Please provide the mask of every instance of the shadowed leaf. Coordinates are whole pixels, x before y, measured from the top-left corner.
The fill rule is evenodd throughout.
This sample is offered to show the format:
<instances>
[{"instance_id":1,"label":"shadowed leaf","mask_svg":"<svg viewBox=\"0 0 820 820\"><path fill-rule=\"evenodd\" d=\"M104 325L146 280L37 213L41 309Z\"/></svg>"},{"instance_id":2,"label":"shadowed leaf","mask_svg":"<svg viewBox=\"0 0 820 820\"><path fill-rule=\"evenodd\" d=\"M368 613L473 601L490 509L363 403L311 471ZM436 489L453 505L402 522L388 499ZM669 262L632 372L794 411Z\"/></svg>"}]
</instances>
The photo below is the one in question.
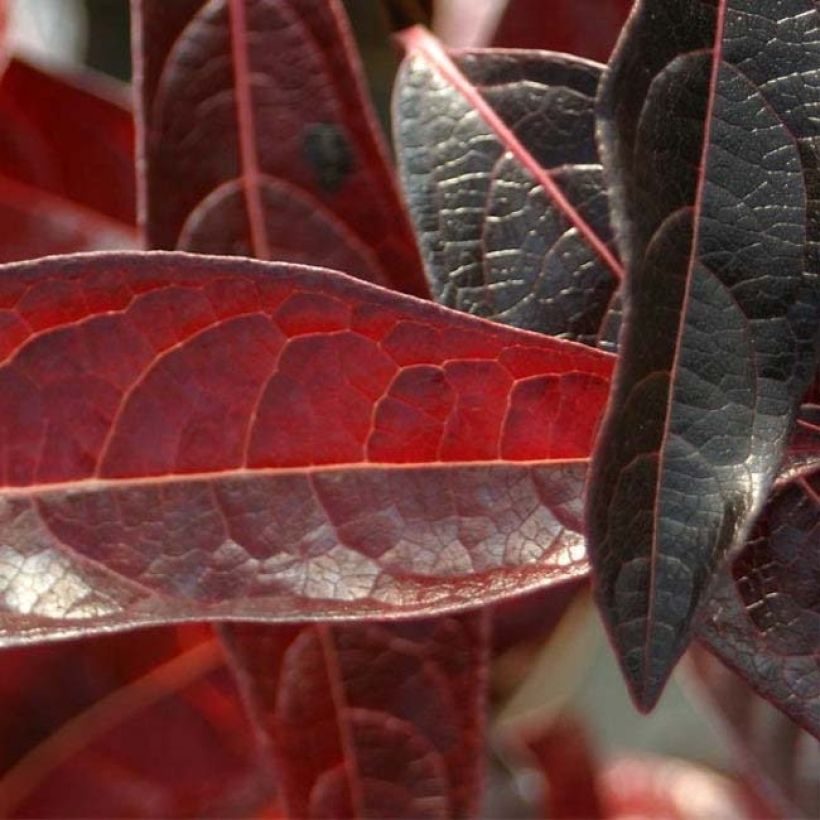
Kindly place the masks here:
<instances>
[{"instance_id":1,"label":"shadowed leaf","mask_svg":"<svg viewBox=\"0 0 820 820\"><path fill-rule=\"evenodd\" d=\"M605 62L608 57L629 11L633 4L633 0L594 0L583 2L576 0L509 0L492 40L492 46L500 48L548 49L566 52Z\"/></svg>"},{"instance_id":2,"label":"shadowed leaf","mask_svg":"<svg viewBox=\"0 0 820 820\"><path fill-rule=\"evenodd\" d=\"M179 249L326 265L376 283L419 294L426 293L412 233L397 193L360 76L360 68L343 12L336 0L225 0L207 3L202 0L134 0L141 41L136 53L144 137L144 216L147 245L152 248Z\"/></svg>"},{"instance_id":3,"label":"shadowed leaf","mask_svg":"<svg viewBox=\"0 0 820 820\"><path fill-rule=\"evenodd\" d=\"M228 634L239 663L239 678L259 725L264 729L275 759L281 762L280 780L285 808L292 817L341 817L454 818L475 816L481 792L486 652L486 611L471 614L393 624L371 624L332 628L325 624L274 629L252 625L232 626Z\"/></svg>"},{"instance_id":4,"label":"shadowed leaf","mask_svg":"<svg viewBox=\"0 0 820 820\"><path fill-rule=\"evenodd\" d=\"M820 743L759 697L719 660L697 644L693 644L683 664L691 685L727 743L737 775L744 779L760 807L760 816L783 817L817 817L820 809Z\"/></svg>"},{"instance_id":5,"label":"shadowed leaf","mask_svg":"<svg viewBox=\"0 0 820 820\"><path fill-rule=\"evenodd\" d=\"M794 478L777 487L743 551L721 575L713 596L706 606L700 636L723 661L738 671L756 691L781 709L800 725L820 738L820 595L817 590L820 571L820 470Z\"/></svg>"}]
</instances>

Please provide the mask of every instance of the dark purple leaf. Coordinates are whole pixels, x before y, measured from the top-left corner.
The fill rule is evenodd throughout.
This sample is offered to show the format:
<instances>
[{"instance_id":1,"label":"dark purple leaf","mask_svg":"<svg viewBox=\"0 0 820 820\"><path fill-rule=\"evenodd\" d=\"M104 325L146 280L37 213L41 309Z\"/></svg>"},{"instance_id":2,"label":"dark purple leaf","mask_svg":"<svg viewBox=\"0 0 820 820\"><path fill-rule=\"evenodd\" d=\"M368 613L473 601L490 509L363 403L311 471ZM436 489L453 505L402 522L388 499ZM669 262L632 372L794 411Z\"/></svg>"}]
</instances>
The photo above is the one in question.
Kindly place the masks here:
<instances>
[{"instance_id":1,"label":"dark purple leaf","mask_svg":"<svg viewBox=\"0 0 820 820\"><path fill-rule=\"evenodd\" d=\"M593 103L601 68L595 64L549 53L499 52L459 52L450 59L435 39L418 27L402 35L409 54L399 74L395 96L394 124L401 178L419 238L429 283L436 299L446 305L512 325L594 343L621 273L609 244L608 210L594 138Z\"/></svg>"},{"instance_id":2,"label":"dark purple leaf","mask_svg":"<svg viewBox=\"0 0 820 820\"><path fill-rule=\"evenodd\" d=\"M203 0L133 0L140 38L137 69L143 132L143 218L148 246L317 264L335 268L367 280L417 294L426 293L412 231L400 201L363 87L357 58L342 10L336 0L283 0L279 2L240 0L209 4Z\"/></svg>"},{"instance_id":3,"label":"dark purple leaf","mask_svg":"<svg viewBox=\"0 0 820 820\"><path fill-rule=\"evenodd\" d=\"M699 635L722 660L741 674L754 689L781 709L800 725L820 738L820 549L820 470L785 481L776 488L747 545L730 567L722 571L713 595L706 606Z\"/></svg>"},{"instance_id":4,"label":"dark purple leaf","mask_svg":"<svg viewBox=\"0 0 820 820\"><path fill-rule=\"evenodd\" d=\"M330 627L326 624L273 629L252 625L232 626L229 635L239 661L239 677L258 724L265 730L274 760L278 761L283 803L290 817L321 817L459 818L475 816L482 782L487 613L480 613L401 623Z\"/></svg>"},{"instance_id":5,"label":"dark purple leaf","mask_svg":"<svg viewBox=\"0 0 820 820\"><path fill-rule=\"evenodd\" d=\"M820 52L820 17L812 0L723 0L713 4L687 0L642 0L631 17L601 91L599 110L604 166L612 181L613 221L628 271L625 288L626 313L617 380L594 458L588 500L588 534L599 603L636 701L644 710L654 705L673 665L688 643L691 623L725 555L744 543L779 467L798 404L811 377L817 326L816 179L819 88L815 79Z\"/></svg>"},{"instance_id":6,"label":"dark purple leaf","mask_svg":"<svg viewBox=\"0 0 820 820\"><path fill-rule=\"evenodd\" d=\"M755 694L722 663L695 643L688 653L684 666L702 704L715 719L718 728L727 742L737 774L743 778L757 798L763 816L788 818L817 817L820 813L820 743Z\"/></svg>"}]
</instances>

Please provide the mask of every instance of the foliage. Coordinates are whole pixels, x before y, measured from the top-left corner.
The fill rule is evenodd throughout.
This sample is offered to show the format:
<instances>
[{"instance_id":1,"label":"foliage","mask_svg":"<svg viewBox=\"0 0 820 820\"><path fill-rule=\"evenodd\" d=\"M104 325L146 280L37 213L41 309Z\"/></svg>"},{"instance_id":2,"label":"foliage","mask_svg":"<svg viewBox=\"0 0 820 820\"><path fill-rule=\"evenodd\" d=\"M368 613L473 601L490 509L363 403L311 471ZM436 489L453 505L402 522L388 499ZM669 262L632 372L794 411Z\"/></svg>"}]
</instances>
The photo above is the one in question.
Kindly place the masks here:
<instances>
[{"instance_id":1,"label":"foliage","mask_svg":"<svg viewBox=\"0 0 820 820\"><path fill-rule=\"evenodd\" d=\"M791 816L816 812L815 781L799 781L800 756L816 754L820 729L820 451L817 370L820 11L812 0L638 0L607 66L600 65L630 5L601 0L602 27L584 35L575 3L510 3L498 28L499 48L449 51L421 25L425 4L389 2L405 55L394 90L395 174L370 104L348 20L338 0L133 0L136 147L127 97L95 77L59 77L11 56L0 86L0 314L0 630L4 752L0 812L5 816L326 816L447 817L511 811L494 781L482 806L491 678L511 656L526 668L583 595L589 546L593 592L637 706L650 710L683 652L689 676L739 751L740 771L726 777L681 761L625 759L602 763L571 713L495 732L510 767L539 772L544 816L689 815L680 788L699 796L695 814ZM514 49L525 36L554 51Z\"/></svg>"}]
</instances>

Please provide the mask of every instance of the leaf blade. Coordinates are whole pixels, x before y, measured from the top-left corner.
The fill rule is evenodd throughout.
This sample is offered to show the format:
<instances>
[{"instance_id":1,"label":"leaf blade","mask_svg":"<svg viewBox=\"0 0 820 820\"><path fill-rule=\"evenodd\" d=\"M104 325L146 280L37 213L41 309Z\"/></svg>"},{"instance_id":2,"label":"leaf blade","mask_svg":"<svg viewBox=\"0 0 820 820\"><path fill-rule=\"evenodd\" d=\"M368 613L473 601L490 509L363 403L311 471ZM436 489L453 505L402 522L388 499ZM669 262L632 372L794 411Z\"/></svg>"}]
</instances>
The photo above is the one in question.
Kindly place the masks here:
<instances>
[{"instance_id":1,"label":"leaf blade","mask_svg":"<svg viewBox=\"0 0 820 820\"><path fill-rule=\"evenodd\" d=\"M608 415L594 456L589 495L588 531L600 605L637 704L652 707L671 668L685 647L693 617L720 561L744 541L777 471L795 411L813 368L817 303L816 281L803 270L815 270L809 221L816 184L792 134L805 137L806 151L816 153L817 135L799 111L817 104L808 85L801 92L801 105L791 106L791 81L778 64L777 48L793 49L800 71L809 71L807 54L818 47L811 23L817 9L807 4L778 21L779 8L763 3L752 16L741 1L721 0L714 9L697 3L638 4L600 96L602 150L612 183L613 216L622 256L628 262L626 330L621 337L622 358ZM783 210L774 224L765 215L772 201ZM749 244L747 216L759 229L756 242ZM733 212L726 204L730 197L740 204ZM768 50L752 44L768 41Z\"/></svg>"},{"instance_id":2,"label":"leaf blade","mask_svg":"<svg viewBox=\"0 0 820 820\"><path fill-rule=\"evenodd\" d=\"M79 632L192 619L272 619L420 615L460 608L568 577L580 570L580 500L585 460L607 392L611 357L583 347L489 324L325 271L163 253L75 256L4 268L0 303L25 321L5 324L2 405L3 530L7 545L3 583L5 643L63 637ZM476 403L483 396L488 409L509 406L502 418ZM531 419L551 419L533 436Z\"/></svg>"},{"instance_id":3,"label":"leaf blade","mask_svg":"<svg viewBox=\"0 0 820 820\"><path fill-rule=\"evenodd\" d=\"M172 10L156 0L135 0L134 7L142 44L138 50L142 128L141 150L146 170L142 194L147 243L150 247L245 255L322 265L344 270L363 279L421 295L425 294L413 236L399 199L361 78L361 71L343 13L336 2L287 2L251 5L232 1L217 7L195 0L175 4ZM215 70L202 73L186 60L190 52Z\"/></svg>"},{"instance_id":4,"label":"leaf blade","mask_svg":"<svg viewBox=\"0 0 820 820\"><path fill-rule=\"evenodd\" d=\"M252 709L271 742L275 759L287 762L280 768L283 802L291 816L324 816L466 817L474 815L481 792L487 637L487 611L397 624L365 624L331 627L325 624L271 630L247 625L232 627L227 636L239 666L239 678Z\"/></svg>"},{"instance_id":5,"label":"leaf blade","mask_svg":"<svg viewBox=\"0 0 820 820\"><path fill-rule=\"evenodd\" d=\"M408 54L400 71L394 98L394 127L402 182L419 238L430 287L438 300L449 306L528 329L594 342L620 273L620 265L609 246L609 225L593 133L592 103L601 67L559 54L514 52L460 52L449 57L437 41L419 27L401 35Z\"/></svg>"}]
</instances>

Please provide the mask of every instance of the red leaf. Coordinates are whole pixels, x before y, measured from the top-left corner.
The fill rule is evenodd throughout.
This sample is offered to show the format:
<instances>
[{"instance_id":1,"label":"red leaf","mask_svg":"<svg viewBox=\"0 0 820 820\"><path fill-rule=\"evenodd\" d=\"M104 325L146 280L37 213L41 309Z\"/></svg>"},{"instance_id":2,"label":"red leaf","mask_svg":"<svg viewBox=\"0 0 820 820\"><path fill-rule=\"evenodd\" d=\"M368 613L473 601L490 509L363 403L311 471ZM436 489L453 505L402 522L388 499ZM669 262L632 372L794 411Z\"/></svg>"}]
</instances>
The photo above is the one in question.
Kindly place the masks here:
<instances>
[{"instance_id":1,"label":"red leaf","mask_svg":"<svg viewBox=\"0 0 820 820\"><path fill-rule=\"evenodd\" d=\"M603 817L597 782L598 762L580 722L572 716L565 715L544 726L529 724L525 726L516 727L508 742L514 753L535 768L543 777L540 816L558 820L568 820L573 817L582 820L592 820Z\"/></svg>"},{"instance_id":2,"label":"red leaf","mask_svg":"<svg viewBox=\"0 0 820 820\"><path fill-rule=\"evenodd\" d=\"M10 64L0 83L0 174L81 206L82 211L94 211L120 223L133 224L135 217L133 124L127 98L119 86L94 76L72 77L51 75L16 58Z\"/></svg>"},{"instance_id":3,"label":"red leaf","mask_svg":"<svg viewBox=\"0 0 820 820\"><path fill-rule=\"evenodd\" d=\"M492 46L506 48L547 49L569 53L605 62L608 58L622 26L633 4L633 0L595 0L591 3L572 0L509 0L505 11L501 18L492 42Z\"/></svg>"},{"instance_id":4,"label":"red leaf","mask_svg":"<svg viewBox=\"0 0 820 820\"><path fill-rule=\"evenodd\" d=\"M128 110L108 84L98 81L80 83L50 75L21 61L14 59L0 82L0 263L68 252L129 248L136 244L131 224L134 218L133 128Z\"/></svg>"},{"instance_id":5,"label":"red leaf","mask_svg":"<svg viewBox=\"0 0 820 820\"><path fill-rule=\"evenodd\" d=\"M97 250L112 250L132 247L135 243L134 233L125 225L53 194L0 175L0 262L9 262L49 255Z\"/></svg>"},{"instance_id":6,"label":"red leaf","mask_svg":"<svg viewBox=\"0 0 820 820\"><path fill-rule=\"evenodd\" d=\"M137 50L143 133L145 226L149 247L178 248L326 265L374 282L418 294L426 293L413 236L399 199L360 77L361 71L343 13L336 0L290 0L274 3L248 3L238 0L216 5L198 0L134 0L141 40Z\"/></svg>"},{"instance_id":7,"label":"red leaf","mask_svg":"<svg viewBox=\"0 0 820 820\"><path fill-rule=\"evenodd\" d=\"M229 634L238 654L240 680L259 723L266 731L279 767L284 806L292 817L385 817L432 818L475 816L481 791L486 648L486 614L480 613L394 624L374 624L331 628L324 624L274 629L252 626L233 626Z\"/></svg>"},{"instance_id":8,"label":"red leaf","mask_svg":"<svg viewBox=\"0 0 820 820\"><path fill-rule=\"evenodd\" d=\"M260 809L270 802L271 790L256 759L252 737L224 668L224 657L206 629L187 629L178 640L173 630L152 630L69 643L4 651L0 656L3 685L0 692L3 757L0 766L0 810L3 816L44 817L141 817L232 816Z\"/></svg>"},{"instance_id":9,"label":"red leaf","mask_svg":"<svg viewBox=\"0 0 820 820\"><path fill-rule=\"evenodd\" d=\"M0 279L0 346L6 362L0 370L0 475L2 479L2 627L6 643L142 624L202 618L308 619L434 612L484 603L570 577L579 571L579 504L584 465L607 393L612 357L570 343L497 326L370 286L329 271L165 254L99 255L6 266Z\"/></svg>"}]
</instances>

